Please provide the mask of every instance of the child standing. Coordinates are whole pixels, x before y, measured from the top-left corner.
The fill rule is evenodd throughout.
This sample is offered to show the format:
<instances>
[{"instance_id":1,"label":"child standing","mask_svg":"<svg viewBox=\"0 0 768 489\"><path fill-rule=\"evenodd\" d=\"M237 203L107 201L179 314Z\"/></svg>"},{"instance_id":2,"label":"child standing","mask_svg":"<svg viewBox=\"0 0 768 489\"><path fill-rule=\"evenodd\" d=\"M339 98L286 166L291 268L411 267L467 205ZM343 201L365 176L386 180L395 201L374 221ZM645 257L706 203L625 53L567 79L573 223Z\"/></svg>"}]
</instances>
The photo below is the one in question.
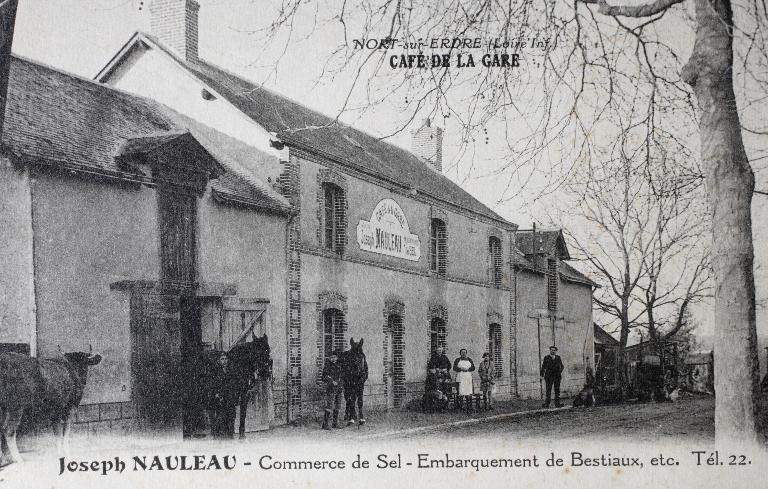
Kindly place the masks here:
<instances>
[{"instance_id":1,"label":"child standing","mask_svg":"<svg viewBox=\"0 0 768 489\"><path fill-rule=\"evenodd\" d=\"M481 391L483 395L484 402L484 406L486 410L490 409L493 410L493 385L496 383L493 381L494 375L494 368L488 352L483 354L483 359L478 369L478 373L481 381Z\"/></svg>"}]
</instances>

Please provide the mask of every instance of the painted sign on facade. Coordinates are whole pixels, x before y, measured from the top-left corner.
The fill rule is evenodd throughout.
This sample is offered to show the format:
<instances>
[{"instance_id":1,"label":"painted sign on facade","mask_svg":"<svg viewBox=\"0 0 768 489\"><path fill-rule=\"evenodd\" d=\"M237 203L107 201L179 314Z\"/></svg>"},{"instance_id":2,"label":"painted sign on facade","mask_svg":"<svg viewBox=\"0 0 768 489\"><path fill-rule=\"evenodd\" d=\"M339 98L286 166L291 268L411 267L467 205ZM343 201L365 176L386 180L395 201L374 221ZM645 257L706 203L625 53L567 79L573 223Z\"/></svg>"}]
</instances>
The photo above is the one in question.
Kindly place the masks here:
<instances>
[{"instance_id":1,"label":"painted sign on facade","mask_svg":"<svg viewBox=\"0 0 768 489\"><path fill-rule=\"evenodd\" d=\"M357 227L357 241L361 250L377 253L417 262L420 257L420 241L418 236L410 233L408 223L404 213L396 201L389 199L382 199L374 209L370 221L360 220Z\"/></svg>"}]
</instances>

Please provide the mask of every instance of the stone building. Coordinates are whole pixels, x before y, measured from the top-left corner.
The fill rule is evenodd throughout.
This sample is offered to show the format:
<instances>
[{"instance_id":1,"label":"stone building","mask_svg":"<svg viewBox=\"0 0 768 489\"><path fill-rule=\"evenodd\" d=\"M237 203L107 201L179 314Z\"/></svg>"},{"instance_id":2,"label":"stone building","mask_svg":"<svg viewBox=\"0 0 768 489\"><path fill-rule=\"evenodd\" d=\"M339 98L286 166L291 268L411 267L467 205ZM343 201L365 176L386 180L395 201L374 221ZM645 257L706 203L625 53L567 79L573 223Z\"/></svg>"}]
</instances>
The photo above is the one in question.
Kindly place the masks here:
<instances>
[{"instance_id":1,"label":"stone building","mask_svg":"<svg viewBox=\"0 0 768 489\"><path fill-rule=\"evenodd\" d=\"M539 397L538 368L543 347L556 342L566 364L564 390L579 388L588 355L592 357L591 282L565 262L570 258L561 233L516 233L516 228L442 175L442 130L427 121L413 131L413 154L330 118L200 59L197 52L198 5L194 0L155 0L150 4L153 34L136 32L91 82L22 59L13 60L4 150L1 222L16 233L3 235L3 248L18 258L0 271L3 290L18 277L24 278L2 301L0 343L29 345L31 353L46 356L91 344L105 356L89 383L77 421L110 427L123 421L179 428L177 392L170 388L189 354L208 348L226 348L251 329L269 336L274 362L274 380L255 419L263 423L282 423L316 412L320 389L318 379L327 353L363 337L370 371L365 404L380 409L402 407L421 394L429 351L442 344L452 358L464 347L476 363L487 350L494 357L499 398Z\"/></svg>"}]
</instances>

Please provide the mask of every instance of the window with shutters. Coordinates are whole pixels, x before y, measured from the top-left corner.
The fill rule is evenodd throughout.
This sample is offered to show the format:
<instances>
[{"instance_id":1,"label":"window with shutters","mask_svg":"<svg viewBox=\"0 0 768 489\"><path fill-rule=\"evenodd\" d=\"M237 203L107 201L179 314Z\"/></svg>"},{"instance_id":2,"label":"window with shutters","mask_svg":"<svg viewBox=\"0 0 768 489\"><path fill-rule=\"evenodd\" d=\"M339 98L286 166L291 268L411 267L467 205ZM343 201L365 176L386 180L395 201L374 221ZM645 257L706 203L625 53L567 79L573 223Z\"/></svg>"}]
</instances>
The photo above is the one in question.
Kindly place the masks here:
<instances>
[{"instance_id":1,"label":"window with shutters","mask_svg":"<svg viewBox=\"0 0 768 489\"><path fill-rule=\"evenodd\" d=\"M445 275L447 267L447 229L444 221L433 218L431 221L430 236L430 269L440 275Z\"/></svg>"},{"instance_id":2,"label":"window with shutters","mask_svg":"<svg viewBox=\"0 0 768 489\"><path fill-rule=\"evenodd\" d=\"M346 197L343 189L333 183L325 182L323 185L323 244L324 248L339 254L343 254L346 242Z\"/></svg>"},{"instance_id":3,"label":"window with shutters","mask_svg":"<svg viewBox=\"0 0 768 489\"><path fill-rule=\"evenodd\" d=\"M488 337L488 352L493 363L494 375L497 378L501 377L503 371L502 354L502 334L501 325L495 323L489 324Z\"/></svg>"},{"instance_id":4,"label":"window with shutters","mask_svg":"<svg viewBox=\"0 0 768 489\"><path fill-rule=\"evenodd\" d=\"M323 343L324 343L323 354L325 359L334 351L339 349L343 350L345 344L344 331L344 319L343 312L337 309L327 309L323 311L324 334Z\"/></svg>"},{"instance_id":5,"label":"window with shutters","mask_svg":"<svg viewBox=\"0 0 768 489\"><path fill-rule=\"evenodd\" d=\"M433 352L439 346L445 348L446 346L446 328L445 321L441 318L435 317L430 320L430 351Z\"/></svg>"},{"instance_id":6,"label":"window with shutters","mask_svg":"<svg viewBox=\"0 0 768 489\"><path fill-rule=\"evenodd\" d=\"M557 294L558 284L557 261L554 259L548 259L547 264L547 295L548 309L551 311L556 311L558 300Z\"/></svg>"},{"instance_id":7,"label":"window with shutters","mask_svg":"<svg viewBox=\"0 0 768 489\"><path fill-rule=\"evenodd\" d=\"M501 287L503 278L502 265L502 251L501 240L497 237L493 236L489 238L490 270L490 274L491 284L495 287Z\"/></svg>"}]
</instances>

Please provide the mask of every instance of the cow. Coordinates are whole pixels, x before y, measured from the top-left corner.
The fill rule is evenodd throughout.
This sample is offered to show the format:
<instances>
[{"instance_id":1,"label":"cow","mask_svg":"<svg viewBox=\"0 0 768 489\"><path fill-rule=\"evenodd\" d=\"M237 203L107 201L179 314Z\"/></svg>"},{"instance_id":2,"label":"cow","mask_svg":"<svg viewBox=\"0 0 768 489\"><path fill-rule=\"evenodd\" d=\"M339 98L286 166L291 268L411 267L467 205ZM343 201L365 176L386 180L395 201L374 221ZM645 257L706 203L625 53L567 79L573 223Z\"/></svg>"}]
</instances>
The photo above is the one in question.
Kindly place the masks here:
<instances>
[{"instance_id":1,"label":"cow","mask_svg":"<svg viewBox=\"0 0 768 489\"><path fill-rule=\"evenodd\" d=\"M48 359L40 359L17 353L8 352L0 354L0 431L7 447L10 464L22 461L16 442L17 431L25 411L34 409L50 417L59 449L66 448L72 413L81 401L87 378L88 367L96 365L101 361L101 356L97 354L78 352L64 353L60 358Z\"/></svg>"}]
</instances>

